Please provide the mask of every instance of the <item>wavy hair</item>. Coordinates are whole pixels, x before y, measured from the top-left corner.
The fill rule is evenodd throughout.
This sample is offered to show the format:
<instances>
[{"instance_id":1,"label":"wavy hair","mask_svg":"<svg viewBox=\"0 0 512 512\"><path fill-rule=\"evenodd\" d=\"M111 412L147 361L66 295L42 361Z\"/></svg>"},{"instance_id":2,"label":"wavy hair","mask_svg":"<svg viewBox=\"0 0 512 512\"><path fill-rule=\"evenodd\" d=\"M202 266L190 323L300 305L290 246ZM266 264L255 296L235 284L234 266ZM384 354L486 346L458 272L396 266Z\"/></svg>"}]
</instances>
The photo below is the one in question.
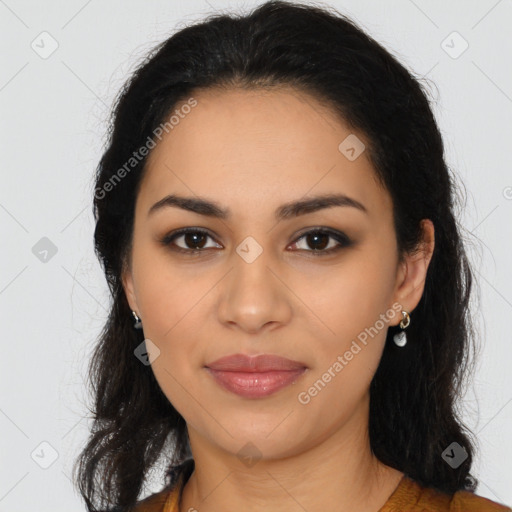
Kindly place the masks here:
<instances>
[{"instance_id":1,"label":"wavy hair","mask_svg":"<svg viewBox=\"0 0 512 512\"><path fill-rule=\"evenodd\" d=\"M131 252L135 202L148 157L141 158L119 181L119 172L137 149L143 147L180 101L205 88L266 88L289 86L312 95L368 138L367 153L380 183L390 192L399 254L416 250L421 239L420 220L429 218L434 224L436 241L421 300L412 314L407 346L398 349L391 340L398 327L389 327L383 355L370 387L369 429L371 450L380 461L403 472L421 484L451 493L462 489L475 491L477 481L470 474L475 449L471 432L461 421L457 407L465 383L475 339L469 308L473 276L455 213L456 182L446 163L442 138L434 117L424 79L413 76L394 56L345 16L332 8L270 0L247 14L216 14L179 30L147 54L117 96L110 119L108 141L96 171L94 200L95 250L105 274L112 298L109 314L91 358L88 377L93 398L91 435L73 467L75 483L90 511L131 510L145 486L149 473L164 456L168 469L191 455L185 421L161 391L150 366L142 365L133 351L144 339L141 330L134 329L132 315L120 279ZM443 461L442 452L455 441L466 450L467 458L455 469Z\"/></svg>"}]
</instances>

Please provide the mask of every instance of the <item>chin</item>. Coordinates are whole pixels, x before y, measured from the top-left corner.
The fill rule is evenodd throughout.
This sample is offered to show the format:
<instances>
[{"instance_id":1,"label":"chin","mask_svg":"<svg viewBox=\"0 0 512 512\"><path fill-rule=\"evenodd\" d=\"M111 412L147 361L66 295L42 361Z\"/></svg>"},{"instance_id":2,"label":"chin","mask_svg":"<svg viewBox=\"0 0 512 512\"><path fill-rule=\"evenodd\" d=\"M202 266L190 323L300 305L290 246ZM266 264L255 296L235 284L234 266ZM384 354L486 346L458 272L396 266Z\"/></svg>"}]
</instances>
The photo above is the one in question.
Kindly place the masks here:
<instances>
[{"instance_id":1,"label":"chin","mask_svg":"<svg viewBox=\"0 0 512 512\"><path fill-rule=\"evenodd\" d=\"M271 428L254 428L254 423L245 425L226 425L226 429L234 437L230 437L225 431L221 429L223 433L220 439L217 433L210 437L224 450L236 455L243 463L245 458L274 460L288 457L300 452L300 446L304 444L303 440L297 438L297 429L286 428L279 426L279 422L274 421Z\"/></svg>"}]
</instances>

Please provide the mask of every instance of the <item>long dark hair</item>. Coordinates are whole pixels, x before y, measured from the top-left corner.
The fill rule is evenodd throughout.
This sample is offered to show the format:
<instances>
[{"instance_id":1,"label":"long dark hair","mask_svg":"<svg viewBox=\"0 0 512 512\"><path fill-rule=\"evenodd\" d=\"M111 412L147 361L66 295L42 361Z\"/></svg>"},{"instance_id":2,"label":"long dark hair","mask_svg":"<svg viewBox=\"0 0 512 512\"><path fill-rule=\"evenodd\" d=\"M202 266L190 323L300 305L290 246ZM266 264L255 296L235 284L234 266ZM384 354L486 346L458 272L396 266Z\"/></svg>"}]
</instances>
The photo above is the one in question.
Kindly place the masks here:
<instances>
[{"instance_id":1,"label":"long dark hair","mask_svg":"<svg viewBox=\"0 0 512 512\"><path fill-rule=\"evenodd\" d=\"M247 15L213 15L172 35L147 56L124 86L114 105L107 146L97 169L94 198L95 250L102 264L112 297L112 306L92 358L88 376L94 398L92 434L74 466L76 484L90 510L129 510L144 490L149 473L164 457L164 467L170 468L191 455L185 421L163 394L150 368L134 357L134 350L143 340L142 332L133 328L133 319L120 279L131 250L135 202L147 158L131 161L133 152L149 143L182 100L192 97L194 91L211 87L248 88L287 85L312 94L368 138L367 151L379 180L391 194L398 248L401 256L419 246L421 219L431 219L435 228L435 250L428 270L423 297L411 315L407 346L398 349L391 339L397 328L389 328L381 362L371 383L369 428L371 448L378 459L421 483L451 493L463 489L475 491L477 481L469 474L475 450L471 433L460 420L457 403L462 394L476 338L469 313L472 276L455 211L456 190L455 177L445 163L443 142L423 83L349 19L331 8L270 0ZM455 469L443 459L443 451L456 441L466 452L467 458Z\"/></svg>"}]
</instances>

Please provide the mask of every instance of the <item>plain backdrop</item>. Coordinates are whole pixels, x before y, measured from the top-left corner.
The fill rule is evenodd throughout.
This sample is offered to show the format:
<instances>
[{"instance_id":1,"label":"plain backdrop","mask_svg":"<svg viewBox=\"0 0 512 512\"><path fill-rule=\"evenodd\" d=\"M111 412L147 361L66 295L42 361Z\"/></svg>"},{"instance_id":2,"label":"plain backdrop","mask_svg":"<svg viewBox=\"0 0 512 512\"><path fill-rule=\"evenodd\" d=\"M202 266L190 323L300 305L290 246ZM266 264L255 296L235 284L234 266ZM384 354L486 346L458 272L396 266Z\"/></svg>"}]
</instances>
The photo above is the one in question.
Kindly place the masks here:
<instances>
[{"instance_id":1,"label":"plain backdrop","mask_svg":"<svg viewBox=\"0 0 512 512\"><path fill-rule=\"evenodd\" d=\"M0 253L0 314L2 331L0 419L0 512L86 510L69 481L72 464L88 435L85 374L91 350L106 317L109 300L105 279L93 252L92 177L103 149L109 111L116 93L145 52L183 26L218 10L244 12L260 2L214 0L162 1L101 1L97 0L47 1L0 0L1 64L0 68L1 150L0 221L3 241ZM481 297L474 304L474 316L482 338L482 350L473 383L461 404L464 420L479 438L479 452L472 472L481 480L476 493L512 505L512 385L511 364L512 266L512 177L509 154L512 143L512 2L508 0L453 1L397 0L332 0L327 4L350 16L419 76L429 79L435 113L445 141L448 163L464 183L467 200L459 220L466 230ZM152 492L161 489L161 482L153 481Z\"/></svg>"}]
</instances>

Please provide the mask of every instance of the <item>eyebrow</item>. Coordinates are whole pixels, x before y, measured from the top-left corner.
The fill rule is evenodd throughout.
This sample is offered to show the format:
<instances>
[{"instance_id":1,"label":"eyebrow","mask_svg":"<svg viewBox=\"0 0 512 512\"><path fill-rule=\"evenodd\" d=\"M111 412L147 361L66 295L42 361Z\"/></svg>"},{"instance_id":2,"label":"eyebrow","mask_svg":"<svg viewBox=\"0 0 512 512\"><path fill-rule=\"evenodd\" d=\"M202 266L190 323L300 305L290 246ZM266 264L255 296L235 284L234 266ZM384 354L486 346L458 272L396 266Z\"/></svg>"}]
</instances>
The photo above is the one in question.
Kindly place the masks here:
<instances>
[{"instance_id":1,"label":"eyebrow","mask_svg":"<svg viewBox=\"0 0 512 512\"><path fill-rule=\"evenodd\" d=\"M352 207L368 214L366 207L358 201L344 194L326 194L312 197L283 204L275 210L274 215L277 220L284 220L315 212L324 209L335 207ZM201 215L226 220L231 218L231 211L227 208L222 208L218 203L199 197L185 197L172 194L166 196L151 206L148 212L148 216L165 208L171 207L175 207Z\"/></svg>"}]
</instances>

